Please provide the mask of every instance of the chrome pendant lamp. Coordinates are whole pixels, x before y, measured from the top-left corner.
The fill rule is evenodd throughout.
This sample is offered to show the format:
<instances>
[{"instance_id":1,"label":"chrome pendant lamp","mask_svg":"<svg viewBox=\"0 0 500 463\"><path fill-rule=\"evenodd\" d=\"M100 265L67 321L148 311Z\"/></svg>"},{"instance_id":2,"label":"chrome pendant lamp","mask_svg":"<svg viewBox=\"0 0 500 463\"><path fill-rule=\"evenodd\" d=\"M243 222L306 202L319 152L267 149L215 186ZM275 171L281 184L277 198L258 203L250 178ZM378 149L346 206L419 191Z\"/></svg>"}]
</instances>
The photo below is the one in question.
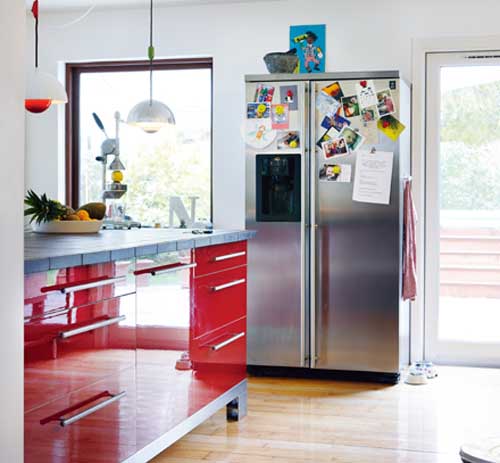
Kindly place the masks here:
<instances>
[{"instance_id":1,"label":"chrome pendant lamp","mask_svg":"<svg viewBox=\"0 0 500 463\"><path fill-rule=\"evenodd\" d=\"M38 0L34 0L31 11L35 21L35 66L33 71L29 74L26 88L25 105L26 110L33 113L41 113L45 111L53 104L65 104L68 100L66 92L64 88L57 78L48 73L39 70L38 64L39 64L38 52L39 46L39 35L38 31L39 25L39 9Z\"/></svg>"},{"instance_id":2,"label":"chrome pendant lamp","mask_svg":"<svg viewBox=\"0 0 500 463\"><path fill-rule=\"evenodd\" d=\"M150 43L148 49L148 57L150 64L150 90L149 99L139 103L132 108L127 118L127 124L138 127L148 133L155 133L164 127L170 125L175 125L175 119L173 113L169 107L163 103L153 99L153 61L155 56L155 52L153 44L153 0L150 0Z\"/></svg>"}]
</instances>

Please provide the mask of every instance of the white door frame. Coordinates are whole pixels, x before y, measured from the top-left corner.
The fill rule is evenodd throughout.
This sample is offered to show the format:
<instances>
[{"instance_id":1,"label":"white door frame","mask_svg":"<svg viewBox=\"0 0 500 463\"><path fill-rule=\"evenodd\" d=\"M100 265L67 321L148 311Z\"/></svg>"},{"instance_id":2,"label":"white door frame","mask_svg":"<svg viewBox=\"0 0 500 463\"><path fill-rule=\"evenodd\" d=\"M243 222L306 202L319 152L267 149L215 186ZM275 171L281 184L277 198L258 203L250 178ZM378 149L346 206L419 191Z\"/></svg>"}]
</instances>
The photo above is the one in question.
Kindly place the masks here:
<instances>
[{"instance_id":1,"label":"white door frame","mask_svg":"<svg viewBox=\"0 0 500 463\"><path fill-rule=\"evenodd\" d=\"M471 52L491 52L500 50L500 36L486 36L480 37L474 36L472 37L449 37L417 38L413 39L412 50L412 71L413 93L412 126L412 170L415 206L419 214L416 237L417 241L417 270L419 277L419 288L417 300L412 304L411 317L411 360L414 361L425 358L425 295L426 291L425 278L425 234L426 220L425 200L426 184L425 180L426 164L426 113L427 109L426 100L427 88L426 83L427 63L427 56L432 53L458 52L462 51Z\"/></svg>"}]
</instances>

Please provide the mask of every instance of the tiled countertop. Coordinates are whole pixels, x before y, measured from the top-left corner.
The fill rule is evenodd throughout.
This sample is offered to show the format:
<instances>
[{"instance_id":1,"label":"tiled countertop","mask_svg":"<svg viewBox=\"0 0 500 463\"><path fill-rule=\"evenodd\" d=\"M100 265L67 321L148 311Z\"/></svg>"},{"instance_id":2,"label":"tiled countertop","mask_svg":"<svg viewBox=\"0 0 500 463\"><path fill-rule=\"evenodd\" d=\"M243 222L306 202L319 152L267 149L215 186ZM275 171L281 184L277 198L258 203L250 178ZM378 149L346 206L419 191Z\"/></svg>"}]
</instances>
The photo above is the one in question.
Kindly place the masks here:
<instances>
[{"instance_id":1,"label":"tiled countertop","mask_svg":"<svg viewBox=\"0 0 500 463\"><path fill-rule=\"evenodd\" d=\"M31 273L66 267L99 263L172 251L220 244L249 239L256 235L254 231L229 230L214 230L213 234L195 235L190 230L180 229L134 229L132 230L104 230L96 234L82 235L66 235L26 233L24 257L25 261L25 273Z\"/></svg>"}]
</instances>

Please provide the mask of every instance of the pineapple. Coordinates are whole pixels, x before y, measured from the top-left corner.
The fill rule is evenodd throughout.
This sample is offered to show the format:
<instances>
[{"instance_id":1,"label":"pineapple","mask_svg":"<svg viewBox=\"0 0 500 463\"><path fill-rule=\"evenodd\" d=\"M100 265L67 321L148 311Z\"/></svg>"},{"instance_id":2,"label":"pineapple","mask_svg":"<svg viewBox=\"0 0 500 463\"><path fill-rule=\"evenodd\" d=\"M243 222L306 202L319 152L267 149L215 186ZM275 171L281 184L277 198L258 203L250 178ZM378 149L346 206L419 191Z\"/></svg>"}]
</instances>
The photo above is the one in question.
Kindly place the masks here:
<instances>
[{"instance_id":1,"label":"pineapple","mask_svg":"<svg viewBox=\"0 0 500 463\"><path fill-rule=\"evenodd\" d=\"M58 201L49 199L45 193L39 196L32 190L29 190L26 196L24 202L27 207L24 212L25 217L31 215L30 223L34 221L38 224L55 220L59 220L64 218L69 214L69 209Z\"/></svg>"}]
</instances>

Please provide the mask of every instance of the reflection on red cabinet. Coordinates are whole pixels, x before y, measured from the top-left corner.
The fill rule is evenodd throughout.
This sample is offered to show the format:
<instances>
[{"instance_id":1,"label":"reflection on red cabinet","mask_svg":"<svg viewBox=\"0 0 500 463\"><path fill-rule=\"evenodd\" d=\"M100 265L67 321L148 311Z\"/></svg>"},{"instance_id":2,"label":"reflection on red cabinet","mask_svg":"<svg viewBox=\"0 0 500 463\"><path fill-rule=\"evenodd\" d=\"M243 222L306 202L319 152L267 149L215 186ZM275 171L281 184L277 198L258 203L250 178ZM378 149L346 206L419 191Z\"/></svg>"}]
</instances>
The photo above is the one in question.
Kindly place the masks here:
<instances>
[{"instance_id":1,"label":"reflection on red cabinet","mask_svg":"<svg viewBox=\"0 0 500 463\"><path fill-rule=\"evenodd\" d=\"M120 298L109 299L101 302L63 311L43 318L36 319L25 324L25 410L27 411L56 399L61 396L92 383L104 376L118 373L122 369L132 367L135 363L136 338L135 333L135 295L131 295Z\"/></svg>"},{"instance_id":2,"label":"reflection on red cabinet","mask_svg":"<svg viewBox=\"0 0 500 463\"><path fill-rule=\"evenodd\" d=\"M195 249L195 253L197 266L195 269L195 277L201 276L239 266L246 265L247 261L247 241L240 241L226 244L199 248Z\"/></svg>"},{"instance_id":3,"label":"reflection on red cabinet","mask_svg":"<svg viewBox=\"0 0 500 463\"><path fill-rule=\"evenodd\" d=\"M129 261L119 261L80 266L25 275L25 308L24 312L25 318L33 319L39 317L43 317L52 311L79 306L102 300L135 292L135 281L129 270L133 263Z\"/></svg>"},{"instance_id":4,"label":"reflection on red cabinet","mask_svg":"<svg viewBox=\"0 0 500 463\"><path fill-rule=\"evenodd\" d=\"M136 452L136 390L134 369L129 369L116 376L95 383L36 409L25 415L25 463L113 463L122 461Z\"/></svg>"},{"instance_id":5,"label":"reflection on red cabinet","mask_svg":"<svg viewBox=\"0 0 500 463\"><path fill-rule=\"evenodd\" d=\"M246 267L244 266L197 278L194 285L194 293L192 309L192 321L191 325L192 335L195 338L211 332L240 318L246 316Z\"/></svg>"}]
</instances>

